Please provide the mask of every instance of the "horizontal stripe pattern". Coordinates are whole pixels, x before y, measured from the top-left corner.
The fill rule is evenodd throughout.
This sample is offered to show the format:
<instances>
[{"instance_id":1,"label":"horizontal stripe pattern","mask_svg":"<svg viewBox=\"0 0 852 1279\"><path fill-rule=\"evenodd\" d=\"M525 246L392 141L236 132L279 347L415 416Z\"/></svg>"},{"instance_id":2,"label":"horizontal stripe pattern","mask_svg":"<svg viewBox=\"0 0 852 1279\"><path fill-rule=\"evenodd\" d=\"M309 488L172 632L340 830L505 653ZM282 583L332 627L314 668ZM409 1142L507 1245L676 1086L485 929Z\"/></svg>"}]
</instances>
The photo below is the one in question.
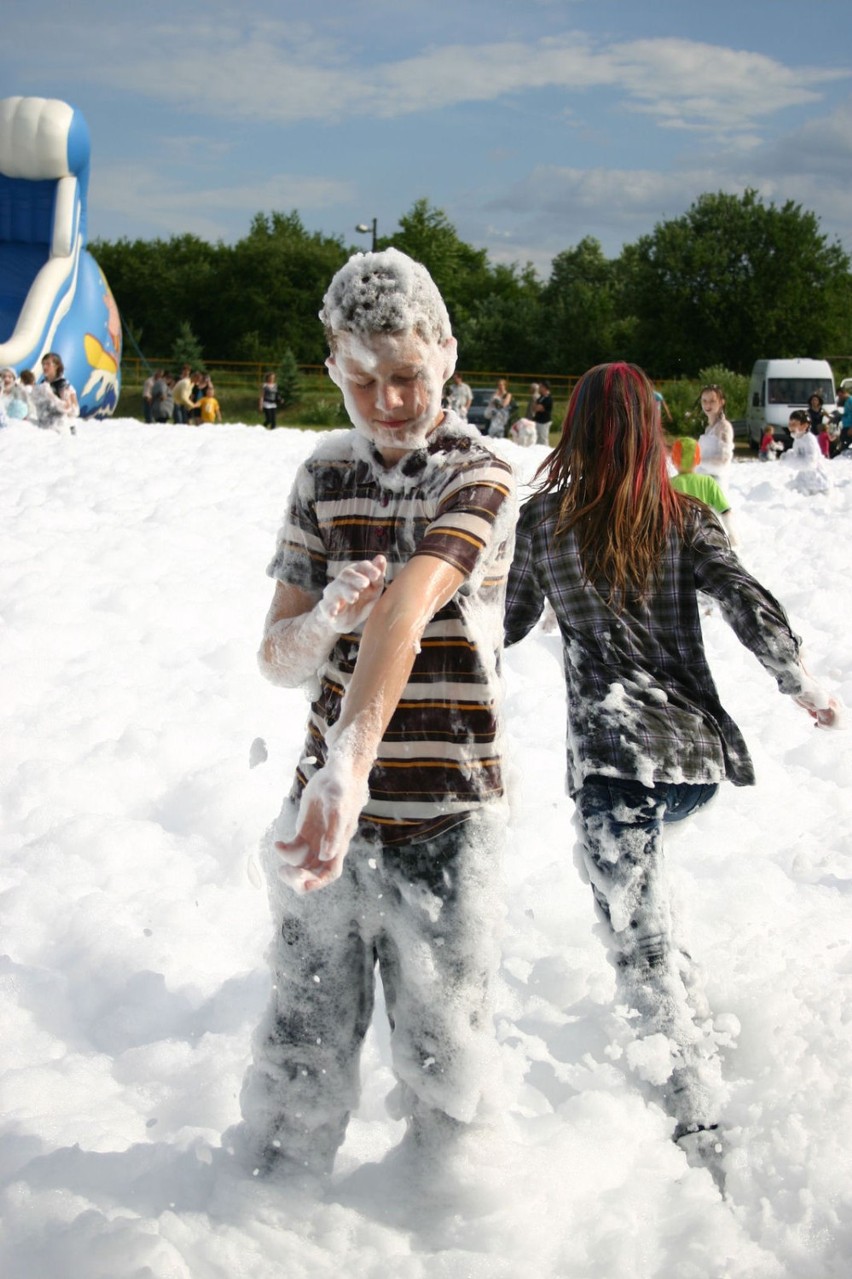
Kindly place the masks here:
<instances>
[{"instance_id":1,"label":"horizontal stripe pattern","mask_svg":"<svg viewBox=\"0 0 852 1279\"><path fill-rule=\"evenodd\" d=\"M510 466L491 452L479 437L450 414L428 447L387 470L356 432L340 437L334 457L326 443L299 470L269 574L316 595L348 564L380 554L387 556L390 583L413 555L429 554L453 565L467 578L465 585L427 624L409 681L388 727L370 778L370 798L362 816L363 824L375 828L385 844L423 840L456 823L479 804L499 801L503 794L496 707L505 584L511 559L515 511L514 482ZM297 799L312 774L326 762L326 731L339 717L342 698L357 661L360 633L341 636L319 674L320 692L311 706L306 744L296 772L293 794Z\"/></svg>"}]
</instances>

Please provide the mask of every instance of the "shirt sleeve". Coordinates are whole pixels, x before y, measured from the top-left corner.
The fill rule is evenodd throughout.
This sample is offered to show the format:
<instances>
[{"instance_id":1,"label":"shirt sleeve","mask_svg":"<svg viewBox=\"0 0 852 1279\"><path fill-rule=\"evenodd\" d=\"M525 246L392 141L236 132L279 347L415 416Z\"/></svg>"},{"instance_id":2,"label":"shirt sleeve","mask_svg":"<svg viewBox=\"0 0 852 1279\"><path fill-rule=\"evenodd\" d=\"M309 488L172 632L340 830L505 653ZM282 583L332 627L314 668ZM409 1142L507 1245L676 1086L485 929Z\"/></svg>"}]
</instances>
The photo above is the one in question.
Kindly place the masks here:
<instances>
[{"instance_id":1,"label":"shirt sleeve","mask_svg":"<svg viewBox=\"0 0 852 1279\"><path fill-rule=\"evenodd\" d=\"M485 450L457 466L438 503L436 515L427 528L414 554L435 556L456 568L468 578L493 546L495 529L504 525L502 518L514 505L514 479L510 466Z\"/></svg>"},{"instance_id":2,"label":"shirt sleeve","mask_svg":"<svg viewBox=\"0 0 852 1279\"><path fill-rule=\"evenodd\" d=\"M507 646L515 643L524 638L533 628L540 617L545 605L545 598L536 573L532 533L525 525L523 514L516 531L515 549L508 579L504 625L504 639Z\"/></svg>"},{"instance_id":3,"label":"shirt sleeve","mask_svg":"<svg viewBox=\"0 0 852 1279\"><path fill-rule=\"evenodd\" d=\"M316 515L313 478L309 469L303 465L299 469L289 498L287 512L278 536L276 551L267 569L267 574L277 580L309 592L322 593L328 581L327 556Z\"/></svg>"},{"instance_id":4,"label":"shirt sleeve","mask_svg":"<svg viewBox=\"0 0 852 1279\"><path fill-rule=\"evenodd\" d=\"M795 696L804 690L804 672L799 659L800 637L793 632L784 609L771 593L746 571L731 548L725 533L711 515L698 515L692 539L696 587L719 602L723 616L740 641L775 679L781 691Z\"/></svg>"}]
</instances>

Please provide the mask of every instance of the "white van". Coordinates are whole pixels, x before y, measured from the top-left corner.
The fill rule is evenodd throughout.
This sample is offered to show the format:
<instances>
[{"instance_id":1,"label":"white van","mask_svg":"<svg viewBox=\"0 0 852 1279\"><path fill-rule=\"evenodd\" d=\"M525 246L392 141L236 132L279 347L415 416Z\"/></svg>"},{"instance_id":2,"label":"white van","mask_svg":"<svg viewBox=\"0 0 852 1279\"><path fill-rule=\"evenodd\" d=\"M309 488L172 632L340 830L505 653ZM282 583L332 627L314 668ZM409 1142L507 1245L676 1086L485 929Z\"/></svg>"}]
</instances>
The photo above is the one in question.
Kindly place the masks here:
<instances>
[{"instance_id":1,"label":"white van","mask_svg":"<svg viewBox=\"0 0 852 1279\"><path fill-rule=\"evenodd\" d=\"M836 401L833 374L829 363L824 360L798 358L794 359L764 359L755 362L750 381L746 418L748 441L757 450L766 425L772 425L776 439L788 445L792 442L786 427L792 410L807 408L810 397L815 393L820 394L827 409L834 408Z\"/></svg>"}]
</instances>

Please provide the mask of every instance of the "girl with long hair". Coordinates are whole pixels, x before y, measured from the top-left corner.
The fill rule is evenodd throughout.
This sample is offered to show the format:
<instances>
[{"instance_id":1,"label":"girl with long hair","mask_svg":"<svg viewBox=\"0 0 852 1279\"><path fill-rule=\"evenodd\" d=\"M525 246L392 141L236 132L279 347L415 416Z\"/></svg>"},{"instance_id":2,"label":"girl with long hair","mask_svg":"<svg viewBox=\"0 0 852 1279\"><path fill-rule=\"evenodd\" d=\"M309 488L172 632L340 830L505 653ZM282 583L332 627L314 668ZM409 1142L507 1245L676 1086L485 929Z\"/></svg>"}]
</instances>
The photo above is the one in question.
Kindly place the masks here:
<instances>
[{"instance_id":1,"label":"girl with long hair","mask_svg":"<svg viewBox=\"0 0 852 1279\"><path fill-rule=\"evenodd\" d=\"M723 388L718 384L708 384L703 387L700 396L700 404L706 420L703 432L699 439L702 456L702 460L698 468L699 473L709 474L724 483L728 476L729 468L734 456L734 438L733 427L726 415L726 400Z\"/></svg>"},{"instance_id":2,"label":"girl with long hair","mask_svg":"<svg viewBox=\"0 0 852 1279\"><path fill-rule=\"evenodd\" d=\"M671 487L651 383L640 369L624 362L595 366L580 378L570 399L559 443L538 469L539 489L521 510L507 597L505 628L507 645L524 638L551 603L562 635L567 698L568 791L574 801L580 863L589 880L617 976L620 1000L640 1016L632 1022L641 1038L663 1034L669 1042L670 1073L656 1095L675 1121L672 1135L692 1158L714 1163L721 1148L717 1131L724 1097L717 1050L725 1037L716 1031L690 960L674 939L663 869L662 823L680 820L708 801L726 778L738 786L754 784L754 771L743 736L718 699L702 641L698 591L717 599L727 623L778 682L822 727L834 724L839 707L802 668L799 645L781 605L741 565L711 508Z\"/></svg>"}]
</instances>

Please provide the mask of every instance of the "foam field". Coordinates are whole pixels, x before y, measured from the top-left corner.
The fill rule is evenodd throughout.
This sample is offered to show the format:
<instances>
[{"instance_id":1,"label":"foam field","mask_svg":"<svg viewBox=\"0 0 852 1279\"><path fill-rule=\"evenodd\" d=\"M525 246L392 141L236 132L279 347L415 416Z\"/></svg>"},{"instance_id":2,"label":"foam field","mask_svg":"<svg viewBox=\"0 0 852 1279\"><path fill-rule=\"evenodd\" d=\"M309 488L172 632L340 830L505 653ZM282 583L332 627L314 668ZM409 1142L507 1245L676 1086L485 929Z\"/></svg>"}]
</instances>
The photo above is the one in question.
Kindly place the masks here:
<instances>
[{"instance_id":1,"label":"foam field","mask_svg":"<svg viewBox=\"0 0 852 1279\"><path fill-rule=\"evenodd\" d=\"M269 981L263 955L272 928L254 849L289 785L307 714L304 693L273 688L258 676L254 658L272 586L264 574L295 468L317 442L314 433L230 426L195 429L116 420L85 423L69 439L16 424L0 432L0 658L5 729L0 740L0 973L3 1033L0 1037L0 1271L6 1279L302 1279L380 1279L647 1279L842 1279L852 1254L852 817L849 732L817 732L713 612L706 619L707 644L723 699L752 747L759 785L723 793L669 841L669 869L681 931L703 972L710 1003L730 1028L727 1197L671 1143L671 1121L642 1094L612 1008L613 979L595 930L591 901L572 864L571 805L564 795L564 700L558 638L538 631L506 655L506 688L512 810L505 878L507 909L497 996L504 1122L471 1165L465 1194L451 1201L421 1192L388 1155L403 1132L383 1108L393 1080L381 1009L363 1054L363 1099L325 1197L258 1182L221 1152L220 1136L238 1117L238 1092ZM852 588L846 543L852 515L852 456L831 462L832 492L819 498L791 492L783 466L736 462L729 482L744 563L786 604L812 672L852 705ZM498 445L527 478L545 451Z\"/></svg>"}]
</instances>

